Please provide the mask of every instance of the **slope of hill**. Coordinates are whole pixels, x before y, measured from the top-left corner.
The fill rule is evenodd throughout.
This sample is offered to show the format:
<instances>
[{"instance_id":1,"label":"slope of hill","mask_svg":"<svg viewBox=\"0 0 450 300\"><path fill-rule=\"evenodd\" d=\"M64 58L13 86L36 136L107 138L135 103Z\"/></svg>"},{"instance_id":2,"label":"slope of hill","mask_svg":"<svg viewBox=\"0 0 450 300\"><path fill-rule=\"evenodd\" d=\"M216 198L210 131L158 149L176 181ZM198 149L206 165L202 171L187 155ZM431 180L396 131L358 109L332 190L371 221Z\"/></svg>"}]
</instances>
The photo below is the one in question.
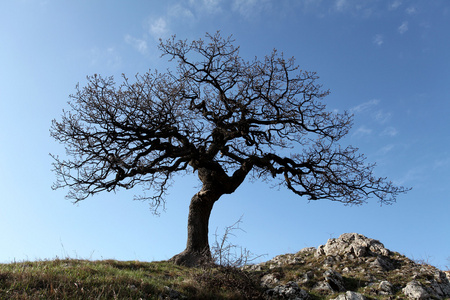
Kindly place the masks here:
<instances>
[{"instance_id":1,"label":"slope of hill","mask_svg":"<svg viewBox=\"0 0 450 300\"><path fill-rule=\"evenodd\" d=\"M335 299L339 300L384 299L450 299L450 288L449 275L429 265L415 262L398 253L388 250L380 242L355 233L347 233L336 239L331 239L324 245L314 248L305 248L294 254L280 255L266 262L241 268L222 267L214 266L199 268L185 268L165 262L135 262L71 260L73 259L46 261L13 263L0 265L0 299L300 299Z\"/></svg>"}]
</instances>

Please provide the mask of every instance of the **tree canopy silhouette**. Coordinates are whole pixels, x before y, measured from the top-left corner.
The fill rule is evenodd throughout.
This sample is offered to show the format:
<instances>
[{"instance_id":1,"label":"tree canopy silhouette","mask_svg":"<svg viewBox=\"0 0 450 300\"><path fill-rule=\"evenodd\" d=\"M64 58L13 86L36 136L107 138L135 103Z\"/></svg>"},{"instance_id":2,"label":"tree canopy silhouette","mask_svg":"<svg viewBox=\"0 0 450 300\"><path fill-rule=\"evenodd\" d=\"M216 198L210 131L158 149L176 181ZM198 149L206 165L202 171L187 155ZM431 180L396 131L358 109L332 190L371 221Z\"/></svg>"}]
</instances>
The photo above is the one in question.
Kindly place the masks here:
<instances>
[{"instance_id":1,"label":"tree canopy silhouette","mask_svg":"<svg viewBox=\"0 0 450 300\"><path fill-rule=\"evenodd\" d=\"M316 83L318 76L313 72L303 71L296 66L293 58L287 59L275 50L263 59L243 60L231 37L225 38L217 33L191 42L171 38L160 43L161 54L178 63L176 69L162 73L150 71L143 75L138 75L131 81L124 76L119 86L112 77L90 76L85 87L77 86L76 93L70 96L70 111L64 111L60 120L53 120L50 135L65 145L67 154L63 159L54 154L54 171L58 177L53 188L69 187L68 197L77 202L97 193L142 185L151 195L145 193L137 198L150 200L155 210L164 203L164 196L175 175L184 172L196 172L202 184L201 190L192 197L188 217L188 237L186 249L171 260L186 265L197 265L209 261L211 256L208 240L208 226L210 214L214 204L223 194L231 194L249 177L265 180L274 180L299 196L312 200L328 199L348 204L362 204L372 196L385 205L394 202L397 195L409 190L373 175L374 164L367 164L365 157L352 146L342 147L339 142L349 131L352 125L352 116L346 112L338 113L327 111L322 99L329 93Z\"/></svg>"}]
</instances>

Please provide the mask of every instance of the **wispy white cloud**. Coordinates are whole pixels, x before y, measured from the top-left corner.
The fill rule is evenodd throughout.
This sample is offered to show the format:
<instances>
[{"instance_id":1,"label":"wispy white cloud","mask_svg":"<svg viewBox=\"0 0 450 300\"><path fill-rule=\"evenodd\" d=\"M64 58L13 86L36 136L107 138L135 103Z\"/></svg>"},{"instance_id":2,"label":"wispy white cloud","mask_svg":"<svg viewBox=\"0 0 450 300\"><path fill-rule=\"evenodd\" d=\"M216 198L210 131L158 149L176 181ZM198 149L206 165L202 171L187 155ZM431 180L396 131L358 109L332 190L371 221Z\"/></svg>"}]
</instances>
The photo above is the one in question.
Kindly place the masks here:
<instances>
[{"instance_id":1,"label":"wispy white cloud","mask_svg":"<svg viewBox=\"0 0 450 300\"><path fill-rule=\"evenodd\" d=\"M372 134L373 130L365 126L361 126L351 135L355 137L359 137L366 136Z\"/></svg>"},{"instance_id":2,"label":"wispy white cloud","mask_svg":"<svg viewBox=\"0 0 450 300\"><path fill-rule=\"evenodd\" d=\"M246 18L251 18L259 14L263 11L269 9L271 6L271 2L268 0L234 0L233 2L232 9L237 12L241 15Z\"/></svg>"},{"instance_id":3,"label":"wispy white cloud","mask_svg":"<svg viewBox=\"0 0 450 300\"><path fill-rule=\"evenodd\" d=\"M354 17L361 18L368 18L377 13L378 8L377 7L376 2L367 0L366 1L354 0L334 0L333 2L329 1L323 1L324 5L328 5L329 9L327 10L331 13L343 13L348 14ZM318 8L323 11L323 8ZM319 0L316 2L320 2Z\"/></svg>"},{"instance_id":4,"label":"wispy white cloud","mask_svg":"<svg viewBox=\"0 0 450 300\"><path fill-rule=\"evenodd\" d=\"M168 7L168 16L178 19L183 19L189 22L190 22L194 21L195 17L193 11L188 8L180 4L176 4Z\"/></svg>"},{"instance_id":5,"label":"wispy white cloud","mask_svg":"<svg viewBox=\"0 0 450 300\"><path fill-rule=\"evenodd\" d=\"M408 15L412 15L417 13L417 11L415 7L413 6L409 6L411 7L406 8L406 10L405 10Z\"/></svg>"},{"instance_id":6,"label":"wispy white cloud","mask_svg":"<svg viewBox=\"0 0 450 300\"><path fill-rule=\"evenodd\" d=\"M129 44L141 53L144 54L146 53L148 48L147 46L147 42L143 39L139 39L127 34L124 39L127 44Z\"/></svg>"},{"instance_id":7,"label":"wispy white cloud","mask_svg":"<svg viewBox=\"0 0 450 300\"><path fill-rule=\"evenodd\" d=\"M425 178L429 174L429 172L425 172L423 171L427 168L423 166L416 166L407 171L403 176L396 180L394 180L394 183L398 185L404 185L409 184L412 182L423 182ZM426 174L428 174L427 175L423 175Z\"/></svg>"},{"instance_id":8,"label":"wispy white cloud","mask_svg":"<svg viewBox=\"0 0 450 300\"><path fill-rule=\"evenodd\" d=\"M152 38L156 40L168 38L173 32L174 28L179 24L183 24L183 26L189 26L196 23L199 16L204 15L212 16L222 11L221 4L221 0L185 0L172 5L168 5L165 13L155 16L149 16L144 23L144 29L145 31L141 38L135 38L136 35L130 34L125 35L125 42L129 44L142 54L146 54L149 50L149 46Z\"/></svg>"},{"instance_id":9,"label":"wispy white cloud","mask_svg":"<svg viewBox=\"0 0 450 300\"><path fill-rule=\"evenodd\" d=\"M321 10L322 4L322 0L302 0L304 1L299 1L295 2L295 4L300 5L302 11L305 12L311 12Z\"/></svg>"},{"instance_id":10,"label":"wispy white cloud","mask_svg":"<svg viewBox=\"0 0 450 300\"><path fill-rule=\"evenodd\" d=\"M389 8L390 10L394 10L398 8L398 7L402 5L402 1L400 0L395 0L389 4Z\"/></svg>"},{"instance_id":11,"label":"wispy white cloud","mask_svg":"<svg viewBox=\"0 0 450 300\"><path fill-rule=\"evenodd\" d=\"M115 69L117 68L121 65L122 59L114 47L109 47L105 49L97 48L99 47L95 47L90 50L90 59L91 65L99 66L106 66L106 67Z\"/></svg>"},{"instance_id":12,"label":"wispy white cloud","mask_svg":"<svg viewBox=\"0 0 450 300\"><path fill-rule=\"evenodd\" d=\"M149 28L148 28L150 35L157 39L164 37L168 34L169 31L167 22L165 17L160 17L158 18L150 21L149 24Z\"/></svg>"},{"instance_id":13,"label":"wispy white cloud","mask_svg":"<svg viewBox=\"0 0 450 300\"><path fill-rule=\"evenodd\" d=\"M198 11L205 12L208 14L214 14L218 13L222 11L221 2L221 0L189 0L189 2L190 6L194 8Z\"/></svg>"},{"instance_id":14,"label":"wispy white cloud","mask_svg":"<svg viewBox=\"0 0 450 300\"><path fill-rule=\"evenodd\" d=\"M392 115L392 114L388 112L384 112L383 110L379 110L374 114L375 118L379 123L384 124L388 122L391 119Z\"/></svg>"},{"instance_id":15,"label":"wispy white cloud","mask_svg":"<svg viewBox=\"0 0 450 300\"><path fill-rule=\"evenodd\" d=\"M407 30L408 32L408 23L409 22L405 21L398 27L398 31L400 34L404 34Z\"/></svg>"},{"instance_id":16,"label":"wispy white cloud","mask_svg":"<svg viewBox=\"0 0 450 300\"><path fill-rule=\"evenodd\" d=\"M434 169L443 168L448 168L449 165L450 167L450 157L448 157L446 158L438 159L434 161Z\"/></svg>"},{"instance_id":17,"label":"wispy white cloud","mask_svg":"<svg viewBox=\"0 0 450 300\"><path fill-rule=\"evenodd\" d=\"M349 13L354 16L366 18L371 16L374 12L375 8L372 2L370 1L347 0L346 0L335 0L332 5L332 7L328 10L331 12L345 13Z\"/></svg>"},{"instance_id":18,"label":"wispy white cloud","mask_svg":"<svg viewBox=\"0 0 450 300\"><path fill-rule=\"evenodd\" d=\"M389 152L394 149L395 146L392 144L388 144L390 145L387 145L378 150L378 154L383 155L387 154Z\"/></svg>"},{"instance_id":19,"label":"wispy white cloud","mask_svg":"<svg viewBox=\"0 0 450 300\"><path fill-rule=\"evenodd\" d=\"M384 43L384 36L381 34L377 34L373 37L372 41L375 45L380 46Z\"/></svg>"},{"instance_id":20,"label":"wispy white cloud","mask_svg":"<svg viewBox=\"0 0 450 300\"><path fill-rule=\"evenodd\" d=\"M392 118L392 113L385 111L381 109L376 109L380 102L377 98L369 101L365 102L351 108L350 111L351 113L365 116L365 120L367 123L367 116L370 116L376 123L378 128L382 125L386 126ZM352 136L361 136L365 135L372 134L373 130L364 126L360 126L355 132ZM398 130L391 126L384 129L379 135L384 136L394 137L398 134Z\"/></svg>"},{"instance_id":21,"label":"wispy white cloud","mask_svg":"<svg viewBox=\"0 0 450 300\"><path fill-rule=\"evenodd\" d=\"M378 99L374 99L369 101L368 101L358 105L350 109L350 112L353 113L361 113L366 111L379 104L380 101Z\"/></svg>"},{"instance_id":22,"label":"wispy white cloud","mask_svg":"<svg viewBox=\"0 0 450 300\"><path fill-rule=\"evenodd\" d=\"M399 132L398 131L396 128L392 127L389 127L385 128L383 132L380 134L383 136L388 136L393 137L397 136Z\"/></svg>"},{"instance_id":23,"label":"wispy white cloud","mask_svg":"<svg viewBox=\"0 0 450 300\"><path fill-rule=\"evenodd\" d=\"M348 1L346 0L336 0L335 4L335 8L336 10L341 12L344 11L348 4Z\"/></svg>"}]
</instances>

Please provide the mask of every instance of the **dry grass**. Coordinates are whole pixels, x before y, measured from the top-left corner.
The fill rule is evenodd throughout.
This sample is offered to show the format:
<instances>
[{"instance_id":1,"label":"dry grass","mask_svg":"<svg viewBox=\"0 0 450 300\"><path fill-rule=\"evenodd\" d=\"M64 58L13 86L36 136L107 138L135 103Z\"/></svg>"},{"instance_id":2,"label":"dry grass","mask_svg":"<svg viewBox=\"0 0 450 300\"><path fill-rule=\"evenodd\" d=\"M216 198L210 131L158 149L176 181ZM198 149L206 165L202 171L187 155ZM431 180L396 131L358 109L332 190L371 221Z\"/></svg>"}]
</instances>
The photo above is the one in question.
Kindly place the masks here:
<instances>
[{"instance_id":1,"label":"dry grass","mask_svg":"<svg viewBox=\"0 0 450 300\"><path fill-rule=\"evenodd\" d=\"M162 299L179 296L189 299L235 299L252 298L256 299L260 292L256 284L246 273L237 269L221 268L198 269L181 267L165 262L154 262L148 263L132 261L128 262L123 262L111 260L103 261L92 261L67 259L63 260L58 259L51 261L24 262L0 265L0 299Z\"/></svg>"},{"instance_id":2,"label":"dry grass","mask_svg":"<svg viewBox=\"0 0 450 300\"><path fill-rule=\"evenodd\" d=\"M309 292L312 300L333 299L337 297L337 293L324 293L314 290L314 286L319 282L324 280L324 272L331 268L342 274L345 289L359 292L371 299L405 299L401 289L413 279L427 286L435 276L437 269L426 264L419 264L397 253L392 253L390 259L393 268L389 271L375 268L370 265L375 258L361 259L350 259L342 258L331 261L325 257L315 257L312 252L300 253L293 255L286 255L281 257L293 262L274 265L269 263L243 269L232 267L185 268L166 262L153 262L149 263L134 261L123 262L114 260L96 261L70 259L4 264L0 264L0 299L206 299L263 299L264 290L260 285L260 278L266 274L275 274L281 285L291 281L297 282L299 286ZM379 282L388 280L392 285L394 295L386 296L379 295L376 288ZM305 280L307 272L310 279Z\"/></svg>"}]
</instances>

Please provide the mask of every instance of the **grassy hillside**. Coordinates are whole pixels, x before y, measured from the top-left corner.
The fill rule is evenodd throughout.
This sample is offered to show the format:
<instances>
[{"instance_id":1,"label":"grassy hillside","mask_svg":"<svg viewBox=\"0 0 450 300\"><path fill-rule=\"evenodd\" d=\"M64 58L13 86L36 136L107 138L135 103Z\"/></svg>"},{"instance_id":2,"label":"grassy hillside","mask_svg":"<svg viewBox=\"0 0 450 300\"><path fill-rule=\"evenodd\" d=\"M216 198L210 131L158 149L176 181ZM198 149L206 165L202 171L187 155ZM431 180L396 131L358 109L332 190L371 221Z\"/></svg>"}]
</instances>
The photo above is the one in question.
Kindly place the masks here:
<instances>
[{"instance_id":1,"label":"grassy hillside","mask_svg":"<svg viewBox=\"0 0 450 300\"><path fill-rule=\"evenodd\" d=\"M166 262L142 262L134 261L124 262L111 260L101 261L76 260L71 259L4 264L0 264L0 299L305 299L314 300L343 298L343 293L355 292L365 299L417 299L412 296L406 297L405 287L412 283L425 295L419 299L450 299L450 284L445 274L437 269L425 263L415 262L396 252L391 252L385 256L374 256L372 252L365 256L345 255L317 255L315 248L305 248L294 254L281 255L261 264L240 268L211 266L203 268L185 268Z\"/></svg>"},{"instance_id":2,"label":"grassy hillside","mask_svg":"<svg viewBox=\"0 0 450 300\"><path fill-rule=\"evenodd\" d=\"M178 266L165 262L154 262L148 263L132 261L124 262L109 260L105 261L65 260L56 259L52 261L24 262L0 265L0 299L178 299L223 299L260 298L260 289L248 273L238 270L227 268L190 269Z\"/></svg>"}]
</instances>

